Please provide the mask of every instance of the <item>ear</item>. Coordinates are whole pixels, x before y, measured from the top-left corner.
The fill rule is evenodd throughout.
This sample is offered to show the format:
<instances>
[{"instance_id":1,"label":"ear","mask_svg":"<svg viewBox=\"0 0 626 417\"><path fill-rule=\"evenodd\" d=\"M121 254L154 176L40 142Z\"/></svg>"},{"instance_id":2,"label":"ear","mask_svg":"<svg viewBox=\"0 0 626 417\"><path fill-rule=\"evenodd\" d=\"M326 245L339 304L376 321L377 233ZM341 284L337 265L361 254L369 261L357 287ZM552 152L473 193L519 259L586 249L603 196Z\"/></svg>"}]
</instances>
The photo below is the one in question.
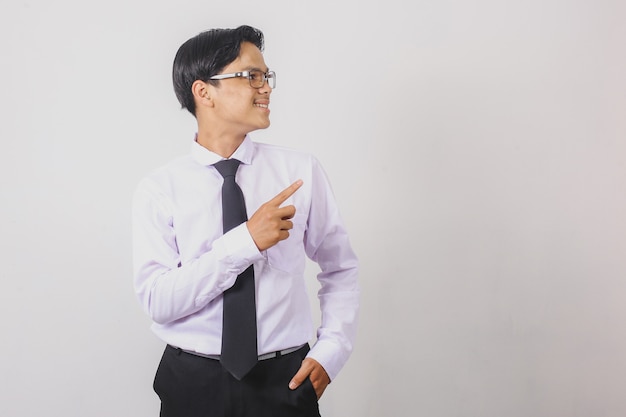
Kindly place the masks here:
<instances>
[{"instance_id":1,"label":"ear","mask_svg":"<svg viewBox=\"0 0 626 417\"><path fill-rule=\"evenodd\" d=\"M206 106L213 107L213 102L211 98L211 90L210 85L200 80L196 80L192 85L191 89L197 106Z\"/></svg>"}]
</instances>

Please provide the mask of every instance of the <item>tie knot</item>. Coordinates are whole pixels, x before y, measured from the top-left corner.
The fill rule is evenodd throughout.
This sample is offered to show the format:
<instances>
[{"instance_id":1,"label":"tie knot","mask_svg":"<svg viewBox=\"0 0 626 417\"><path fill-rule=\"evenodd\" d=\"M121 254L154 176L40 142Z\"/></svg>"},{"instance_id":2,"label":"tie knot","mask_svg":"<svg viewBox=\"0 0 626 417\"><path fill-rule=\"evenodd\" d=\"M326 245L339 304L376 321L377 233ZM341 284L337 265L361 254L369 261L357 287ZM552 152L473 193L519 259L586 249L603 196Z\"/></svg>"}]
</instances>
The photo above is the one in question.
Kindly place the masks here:
<instances>
[{"instance_id":1,"label":"tie knot","mask_svg":"<svg viewBox=\"0 0 626 417\"><path fill-rule=\"evenodd\" d=\"M214 164L215 167L221 175L225 178L229 176L233 176L234 177L237 171L240 161L236 159L227 159L218 162Z\"/></svg>"}]
</instances>

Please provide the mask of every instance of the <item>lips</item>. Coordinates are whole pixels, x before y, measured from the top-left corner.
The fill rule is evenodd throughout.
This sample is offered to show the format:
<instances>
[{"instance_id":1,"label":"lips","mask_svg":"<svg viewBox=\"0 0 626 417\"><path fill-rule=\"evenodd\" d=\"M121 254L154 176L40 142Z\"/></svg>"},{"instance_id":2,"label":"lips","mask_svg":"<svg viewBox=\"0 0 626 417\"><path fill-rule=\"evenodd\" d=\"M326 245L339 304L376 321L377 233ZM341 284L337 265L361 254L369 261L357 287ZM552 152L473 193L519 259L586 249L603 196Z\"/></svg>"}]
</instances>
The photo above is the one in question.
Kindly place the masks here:
<instances>
[{"instance_id":1,"label":"lips","mask_svg":"<svg viewBox=\"0 0 626 417\"><path fill-rule=\"evenodd\" d=\"M254 102L254 106L257 107L265 109L268 109L269 107L269 100L259 100Z\"/></svg>"}]
</instances>

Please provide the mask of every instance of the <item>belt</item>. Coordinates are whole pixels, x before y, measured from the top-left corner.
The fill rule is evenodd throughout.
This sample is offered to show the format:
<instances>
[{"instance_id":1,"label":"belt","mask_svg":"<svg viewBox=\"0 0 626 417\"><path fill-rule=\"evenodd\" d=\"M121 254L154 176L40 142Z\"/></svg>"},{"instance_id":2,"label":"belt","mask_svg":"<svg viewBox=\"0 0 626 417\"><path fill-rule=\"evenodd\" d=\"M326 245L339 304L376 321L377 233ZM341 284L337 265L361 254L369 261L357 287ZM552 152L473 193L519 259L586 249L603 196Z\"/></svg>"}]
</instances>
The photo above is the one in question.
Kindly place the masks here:
<instances>
[{"instance_id":1,"label":"belt","mask_svg":"<svg viewBox=\"0 0 626 417\"><path fill-rule=\"evenodd\" d=\"M289 348L283 350L266 353L258 356L258 361L276 358L295 352L304 347L306 345L301 345L301 346ZM220 355L205 354L193 351L182 349L180 351L193 355L215 360L220 360Z\"/></svg>"}]
</instances>

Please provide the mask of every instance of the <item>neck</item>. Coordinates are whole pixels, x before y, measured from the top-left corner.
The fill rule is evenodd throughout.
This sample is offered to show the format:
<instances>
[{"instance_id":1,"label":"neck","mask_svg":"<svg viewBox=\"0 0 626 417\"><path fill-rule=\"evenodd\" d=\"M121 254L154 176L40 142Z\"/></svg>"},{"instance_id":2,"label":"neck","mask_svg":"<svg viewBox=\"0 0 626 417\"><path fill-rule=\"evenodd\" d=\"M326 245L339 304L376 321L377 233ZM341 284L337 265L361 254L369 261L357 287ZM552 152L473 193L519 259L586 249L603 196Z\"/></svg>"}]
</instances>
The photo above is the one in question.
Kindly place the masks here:
<instances>
[{"instance_id":1,"label":"neck","mask_svg":"<svg viewBox=\"0 0 626 417\"><path fill-rule=\"evenodd\" d=\"M204 147L213 152L225 158L229 158L234 153L244 140L246 135L241 133L234 133L219 129L214 126L210 129L202 123L198 123L198 129L197 142Z\"/></svg>"},{"instance_id":2,"label":"neck","mask_svg":"<svg viewBox=\"0 0 626 417\"><path fill-rule=\"evenodd\" d=\"M202 135L198 132L197 141L198 143L207 149L225 158L229 158L237 149L241 144L245 138L245 136L235 139L236 138L216 137L209 137Z\"/></svg>"}]
</instances>

